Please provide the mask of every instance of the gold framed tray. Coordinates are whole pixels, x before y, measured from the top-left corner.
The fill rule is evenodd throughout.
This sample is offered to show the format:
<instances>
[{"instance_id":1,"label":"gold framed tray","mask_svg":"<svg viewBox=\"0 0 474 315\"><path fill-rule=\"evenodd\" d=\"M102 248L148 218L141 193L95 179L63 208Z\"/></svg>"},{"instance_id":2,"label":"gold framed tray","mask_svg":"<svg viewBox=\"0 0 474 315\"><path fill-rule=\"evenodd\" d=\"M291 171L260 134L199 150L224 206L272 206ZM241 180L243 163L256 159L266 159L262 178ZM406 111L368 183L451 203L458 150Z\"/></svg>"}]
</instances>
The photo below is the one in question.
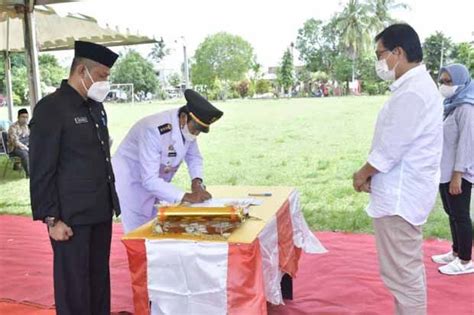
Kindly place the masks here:
<instances>
[{"instance_id":1,"label":"gold framed tray","mask_svg":"<svg viewBox=\"0 0 474 315\"><path fill-rule=\"evenodd\" d=\"M187 205L157 205L157 216L153 225L153 233L163 235L180 235L201 236L205 238L213 239L226 238L244 222L248 217L248 209L235 205L230 205L219 207L194 207Z\"/></svg>"}]
</instances>

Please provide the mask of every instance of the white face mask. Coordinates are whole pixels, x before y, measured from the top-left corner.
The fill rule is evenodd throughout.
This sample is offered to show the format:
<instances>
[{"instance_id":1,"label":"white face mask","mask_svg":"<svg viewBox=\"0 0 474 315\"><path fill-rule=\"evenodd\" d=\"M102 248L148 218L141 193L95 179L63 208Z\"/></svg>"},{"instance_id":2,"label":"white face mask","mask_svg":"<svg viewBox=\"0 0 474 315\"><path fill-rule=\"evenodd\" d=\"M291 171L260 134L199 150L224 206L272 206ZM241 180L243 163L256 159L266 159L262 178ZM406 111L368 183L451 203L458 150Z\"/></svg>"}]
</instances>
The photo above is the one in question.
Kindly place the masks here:
<instances>
[{"instance_id":1,"label":"white face mask","mask_svg":"<svg viewBox=\"0 0 474 315\"><path fill-rule=\"evenodd\" d=\"M375 68L376 72L380 79L384 80L385 81L392 81L396 79L395 70L395 69L398 65L398 63L390 70L387 63L386 59L380 59L382 60L377 60L375 64Z\"/></svg>"},{"instance_id":2,"label":"white face mask","mask_svg":"<svg viewBox=\"0 0 474 315\"><path fill-rule=\"evenodd\" d=\"M181 131L183 136L185 140L185 141L192 142L196 140L197 136L193 134L190 132L187 124L186 123L182 129L181 127Z\"/></svg>"},{"instance_id":3,"label":"white face mask","mask_svg":"<svg viewBox=\"0 0 474 315\"><path fill-rule=\"evenodd\" d=\"M92 99L96 101L101 103L104 101L108 94L110 90L110 82L108 81L103 81L95 82L92 78L88 69L86 68L87 75L88 75L90 79L93 83L90 87L91 88L87 89L83 80L81 78L81 81L85 90L87 90L87 96Z\"/></svg>"},{"instance_id":4,"label":"white face mask","mask_svg":"<svg viewBox=\"0 0 474 315\"><path fill-rule=\"evenodd\" d=\"M441 86L440 84L439 90L441 94L444 98L448 98L452 97L455 93L457 89L460 86L453 85L455 86L451 86L443 84Z\"/></svg>"}]
</instances>

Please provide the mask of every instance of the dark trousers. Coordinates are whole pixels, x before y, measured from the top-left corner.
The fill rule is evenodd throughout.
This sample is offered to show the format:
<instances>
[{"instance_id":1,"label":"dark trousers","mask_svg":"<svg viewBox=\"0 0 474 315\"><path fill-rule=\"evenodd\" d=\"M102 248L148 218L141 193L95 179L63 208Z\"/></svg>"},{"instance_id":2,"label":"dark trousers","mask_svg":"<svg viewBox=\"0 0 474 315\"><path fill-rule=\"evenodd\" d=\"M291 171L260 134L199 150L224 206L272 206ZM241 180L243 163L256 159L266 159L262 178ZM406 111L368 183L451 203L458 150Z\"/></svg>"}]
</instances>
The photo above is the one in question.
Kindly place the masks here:
<instances>
[{"instance_id":1,"label":"dark trousers","mask_svg":"<svg viewBox=\"0 0 474 315\"><path fill-rule=\"evenodd\" d=\"M108 222L93 225L71 226L74 234L68 241L57 241L51 240L54 254L54 285L56 309L58 315L110 315L110 282L109 263L112 229L112 221Z\"/></svg>"},{"instance_id":2,"label":"dark trousers","mask_svg":"<svg viewBox=\"0 0 474 315\"><path fill-rule=\"evenodd\" d=\"M462 181L462 194L458 195L451 195L449 192L449 183L440 184L440 193L444 208L449 217L451 231L453 243L452 248L453 252L457 253L459 258L463 260L471 260L473 237L473 231L472 222L470 216L470 207L472 183L464 179Z\"/></svg>"},{"instance_id":3,"label":"dark trousers","mask_svg":"<svg viewBox=\"0 0 474 315\"><path fill-rule=\"evenodd\" d=\"M29 176L29 162L28 151L17 148L15 148L10 154L11 156L15 156L20 157L22 166L26 174L26 176Z\"/></svg>"}]
</instances>

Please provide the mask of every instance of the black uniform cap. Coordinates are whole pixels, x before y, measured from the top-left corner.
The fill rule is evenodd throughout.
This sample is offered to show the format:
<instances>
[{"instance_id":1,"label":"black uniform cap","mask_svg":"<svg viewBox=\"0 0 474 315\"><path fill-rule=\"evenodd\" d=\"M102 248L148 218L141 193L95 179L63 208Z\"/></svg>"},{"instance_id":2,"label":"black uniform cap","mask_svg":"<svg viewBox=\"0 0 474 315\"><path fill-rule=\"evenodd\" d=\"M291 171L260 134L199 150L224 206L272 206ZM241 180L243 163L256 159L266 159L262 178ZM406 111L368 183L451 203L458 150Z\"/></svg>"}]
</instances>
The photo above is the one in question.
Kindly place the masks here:
<instances>
[{"instance_id":1,"label":"black uniform cap","mask_svg":"<svg viewBox=\"0 0 474 315\"><path fill-rule=\"evenodd\" d=\"M108 48L104 46L97 44L89 42L81 41L75 41L75 57L86 58L92 60L101 64L109 68L113 66L119 55L114 52Z\"/></svg>"},{"instance_id":2,"label":"black uniform cap","mask_svg":"<svg viewBox=\"0 0 474 315\"><path fill-rule=\"evenodd\" d=\"M191 117L197 124L199 130L206 133L209 132L210 123L211 124L218 120L224 113L218 109L214 106L207 100L197 92L191 89L186 89L184 93L185 98L187 102L187 107L189 111Z\"/></svg>"}]
</instances>

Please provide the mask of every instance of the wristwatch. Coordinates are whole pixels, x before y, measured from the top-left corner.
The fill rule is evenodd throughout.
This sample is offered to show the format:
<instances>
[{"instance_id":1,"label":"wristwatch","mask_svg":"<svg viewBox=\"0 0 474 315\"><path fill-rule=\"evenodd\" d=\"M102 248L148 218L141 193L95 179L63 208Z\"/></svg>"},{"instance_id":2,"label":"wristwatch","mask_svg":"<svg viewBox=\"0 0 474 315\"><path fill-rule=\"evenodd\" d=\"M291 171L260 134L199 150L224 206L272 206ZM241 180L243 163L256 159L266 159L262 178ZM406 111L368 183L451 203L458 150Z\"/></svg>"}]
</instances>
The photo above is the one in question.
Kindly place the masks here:
<instances>
[{"instance_id":1,"label":"wristwatch","mask_svg":"<svg viewBox=\"0 0 474 315\"><path fill-rule=\"evenodd\" d=\"M50 228L54 227L57 221L58 220L54 217L48 216L44 218L44 223Z\"/></svg>"}]
</instances>

